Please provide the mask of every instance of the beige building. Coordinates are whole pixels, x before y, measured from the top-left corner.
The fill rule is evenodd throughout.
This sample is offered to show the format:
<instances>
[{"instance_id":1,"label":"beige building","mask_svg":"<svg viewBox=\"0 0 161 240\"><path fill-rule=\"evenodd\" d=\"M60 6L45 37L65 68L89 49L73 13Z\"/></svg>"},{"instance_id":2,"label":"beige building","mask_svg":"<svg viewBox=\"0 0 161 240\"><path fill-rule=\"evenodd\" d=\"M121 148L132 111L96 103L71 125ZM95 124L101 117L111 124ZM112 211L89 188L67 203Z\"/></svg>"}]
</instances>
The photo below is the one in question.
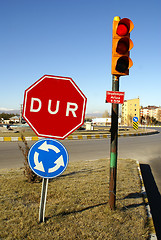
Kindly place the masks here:
<instances>
[{"instance_id":1,"label":"beige building","mask_svg":"<svg viewBox=\"0 0 161 240\"><path fill-rule=\"evenodd\" d=\"M139 98L135 98L137 99L125 100L123 105L122 106L122 124L127 125L132 125L133 119L133 117L138 117L138 121L140 122L140 100Z\"/></svg>"},{"instance_id":2,"label":"beige building","mask_svg":"<svg viewBox=\"0 0 161 240\"><path fill-rule=\"evenodd\" d=\"M140 110L140 116L142 120L143 118L144 122L146 122L147 124L154 123L155 125L156 121L161 122L161 107L153 106L149 106L145 107L142 107Z\"/></svg>"},{"instance_id":3,"label":"beige building","mask_svg":"<svg viewBox=\"0 0 161 240\"><path fill-rule=\"evenodd\" d=\"M161 122L161 108L160 106L157 110L156 115L156 120Z\"/></svg>"}]
</instances>

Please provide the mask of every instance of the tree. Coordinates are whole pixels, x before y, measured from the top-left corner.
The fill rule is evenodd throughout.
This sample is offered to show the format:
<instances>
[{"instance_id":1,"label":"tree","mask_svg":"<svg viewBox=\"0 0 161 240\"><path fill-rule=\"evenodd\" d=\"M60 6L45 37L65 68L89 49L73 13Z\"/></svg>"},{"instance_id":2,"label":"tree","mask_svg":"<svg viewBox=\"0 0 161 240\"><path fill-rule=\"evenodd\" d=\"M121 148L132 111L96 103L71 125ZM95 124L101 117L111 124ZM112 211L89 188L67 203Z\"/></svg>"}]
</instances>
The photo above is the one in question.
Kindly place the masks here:
<instances>
[{"instance_id":1,"label":"tree","mask_svg":"<svg viewBox=\"0 0 161 240\"><path fill-rule=\"evenodd\" d=\"M111 116L110 115L108 111L106 109L102 116L103 118L107 118Z\"/></svg>"},{"instance_id":2,"label":"tree","mask_svg":"<svg viewBox=\"0 0 161 240\"><path fill-rule=\"evenodd\" d=\"M3 118L4 120L8 120L12 117L16 115L15 114L11 114L5 113L4 112L0 114L0 119Z\"/></svg>"},{"instance_id":3,"label":"tree","mask_svg":"<svg viewBox=\"0 0 161 240\"><path fill-rule=\"evenodd\" d=\"M128 114L127 118L127 122L128 126L132 125L132 115L130 114Z\"/></svg>"}]
</instances>

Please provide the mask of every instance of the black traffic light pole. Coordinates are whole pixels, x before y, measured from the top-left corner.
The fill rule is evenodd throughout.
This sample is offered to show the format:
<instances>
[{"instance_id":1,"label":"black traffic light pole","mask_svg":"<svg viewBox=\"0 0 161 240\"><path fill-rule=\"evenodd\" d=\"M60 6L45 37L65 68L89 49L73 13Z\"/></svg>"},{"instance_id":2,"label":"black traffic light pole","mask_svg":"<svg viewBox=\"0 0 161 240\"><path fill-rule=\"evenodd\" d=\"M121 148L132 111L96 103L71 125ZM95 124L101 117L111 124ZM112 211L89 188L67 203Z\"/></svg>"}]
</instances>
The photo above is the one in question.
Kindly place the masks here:
<instances>
[{"instance_id":1,"label":"black traffic light pole","mask_svg":"<svg viewBox=\"0 0 161 240\"><path fill-rule=\"evenodd\" d=\"M109 204L111 209L114 210L116 206L115 207L116 199L116 186L117 168L117 155L118 137L118 104L112 103L112 112L111 131L111 142L110 149L111 147L110 154L110 175L109 194ZM112 91L119 91L119 76L116 76L112 75Z\"/></svg>"}]
</instances>

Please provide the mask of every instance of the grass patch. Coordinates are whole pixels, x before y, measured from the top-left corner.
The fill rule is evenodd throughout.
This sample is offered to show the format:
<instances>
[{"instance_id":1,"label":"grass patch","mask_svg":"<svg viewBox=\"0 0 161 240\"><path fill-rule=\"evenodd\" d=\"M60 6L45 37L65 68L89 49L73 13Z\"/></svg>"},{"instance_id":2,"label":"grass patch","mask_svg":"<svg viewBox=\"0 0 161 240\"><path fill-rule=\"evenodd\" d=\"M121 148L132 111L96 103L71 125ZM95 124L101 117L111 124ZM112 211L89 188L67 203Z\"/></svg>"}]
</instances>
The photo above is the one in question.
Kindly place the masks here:
<instances>
[{"instance_id":1,"label":"grass patch","mask_svg":"<svg viewBox=\"0 0 161 240\"><path fill-rule=\"evenodd\" d=\"M141 189L137 169L136 162L132 160L118 160L118 167L117 194L116 211L111 211L108 204L109 160L105 159L94 161L70 162L66 171L60 176L49 181L46 208L46 223L38 223L39 206L41 191L41 183L29 183L25 180L22 169L12 170L0 170L0 181L1 191L0 206L1 210L0 221L0 239L32 239L65 240L86 239L90 240L99 239L147 239L149 230L147 223L147 217L144 203L140 193Z\"/></svg>"},{"instance_id":2,"label":"grass patch","mask_svg":"<svg viewBox=\"0 0 161 240\"><path fill-rule=\"evenodd\" d=\"M21 137L22 133L24 137L32 137L37 136L31 128L24 129L20 128L17 132L16 129L12 131L6 130L4 133L1 128L0 131L0 137ZM109 130L106 129L101 131L99 130L87 131L81 130L77 130L70 135L84 135L107 134L111 134ZM119 129L119 134L128 134L141 133L145 132L145 129L139 128L137 129L139 130L134 130L133 128L129 128L127 132L125 129ZM146 132L148 132L151 130L147 129L146 128Z\"/></svg>"},{"instance_id":3,"label":"grass patch","mask_svg":"<svg viewBox=\"0 0 161 240\"><path fill-rule=\"evenodd\" d=\"M24 137L32 137L37 136L32 129L28 129L30 130L26 129L28 130L12 131L4 132L0 131L0 137L21 137L22 133Z\"/></svg>"}]
</instances>

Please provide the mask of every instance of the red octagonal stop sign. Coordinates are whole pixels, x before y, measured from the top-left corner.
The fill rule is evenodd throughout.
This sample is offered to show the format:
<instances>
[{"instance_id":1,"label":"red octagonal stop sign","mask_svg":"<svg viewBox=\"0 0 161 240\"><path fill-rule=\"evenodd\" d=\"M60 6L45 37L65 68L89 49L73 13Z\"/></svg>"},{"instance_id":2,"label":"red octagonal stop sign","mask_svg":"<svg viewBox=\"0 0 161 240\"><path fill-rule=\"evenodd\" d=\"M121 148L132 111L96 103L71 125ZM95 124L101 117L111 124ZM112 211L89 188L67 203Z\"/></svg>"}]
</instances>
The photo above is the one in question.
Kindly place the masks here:
<instances>
[{"instance_id":1,"label":"red octagonal stop sign","mask_svg":"<svg viewBox=\"0 0 161 240\"><path fill-rule=\"evenodd\" d=\"M87 99L85 96L71 78L45 75L27 89L25 91L23 109L23 116L26 121L38 136L42 137L46 137L60 139L64 139L84 123L85 111Z\"/></svg>"}]
</instances>

